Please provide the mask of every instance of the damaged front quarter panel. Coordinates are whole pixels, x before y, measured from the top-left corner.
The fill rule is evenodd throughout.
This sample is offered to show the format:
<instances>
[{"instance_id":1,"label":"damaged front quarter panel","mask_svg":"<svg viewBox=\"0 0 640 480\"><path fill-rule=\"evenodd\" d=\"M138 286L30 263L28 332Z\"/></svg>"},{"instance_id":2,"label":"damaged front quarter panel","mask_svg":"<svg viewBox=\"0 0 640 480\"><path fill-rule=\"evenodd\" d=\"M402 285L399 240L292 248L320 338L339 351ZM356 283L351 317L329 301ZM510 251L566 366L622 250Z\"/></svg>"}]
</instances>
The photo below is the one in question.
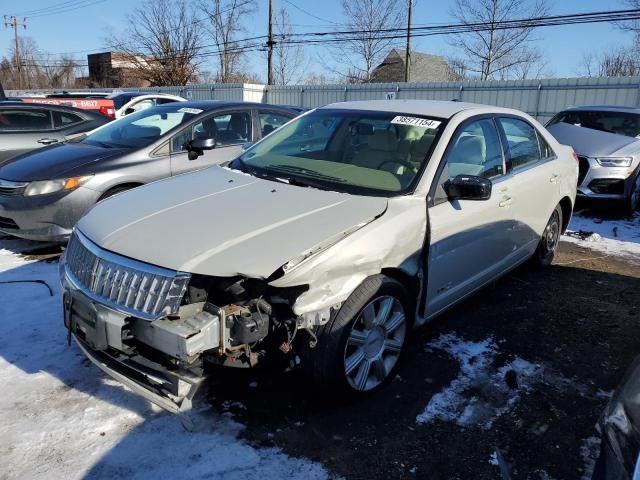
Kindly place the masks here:
<instances>
[{"instance_id":1,"label":"damaged front quarter panel","mask_svg":"<svg viewBox=\"0 0 640 480\"><path fill-rule=\"evenodd\" d=\"M426 201L423 197L408 196L389 199L387 209L378 217L347 231L320 244L313 249L293 259L282 267L281 275L269 283L272 287L283 288L304 285L310 287L295 300L292 310L299 318L299 327L306 328L327 323L333 310L337 310L362 281L368 277L380 273L386 269L395 269L411 277L417 277L421 269L422 250L426 233Z\"/></svg>"}]
</instances>

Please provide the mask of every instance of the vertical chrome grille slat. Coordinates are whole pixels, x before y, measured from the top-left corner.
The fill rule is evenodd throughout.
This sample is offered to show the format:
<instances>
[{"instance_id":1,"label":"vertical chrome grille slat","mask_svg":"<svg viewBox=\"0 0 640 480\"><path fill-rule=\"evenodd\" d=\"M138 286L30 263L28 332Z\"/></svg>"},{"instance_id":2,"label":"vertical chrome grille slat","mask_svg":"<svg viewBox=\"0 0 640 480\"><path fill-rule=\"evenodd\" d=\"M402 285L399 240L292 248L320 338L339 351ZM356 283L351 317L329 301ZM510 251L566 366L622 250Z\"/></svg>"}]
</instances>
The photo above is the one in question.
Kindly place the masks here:
<instances>
[{"instance_id":1,"label":"vertical chrome grille slat","mask_svg":"<svg viewBox=\"0 0 640 480\"><path fill-rule=\"evenodd\" d=\"M171 295L172 287L174 292L184 291L189 275L152 266L104 251L89 242L86 238L81 239L76 232L71 237L65 256L65 269L67 273L80 288L91 296L110 305L146 319L159 318L160 315L177 312L181 298Z\"/></svg>"}]
</instances>

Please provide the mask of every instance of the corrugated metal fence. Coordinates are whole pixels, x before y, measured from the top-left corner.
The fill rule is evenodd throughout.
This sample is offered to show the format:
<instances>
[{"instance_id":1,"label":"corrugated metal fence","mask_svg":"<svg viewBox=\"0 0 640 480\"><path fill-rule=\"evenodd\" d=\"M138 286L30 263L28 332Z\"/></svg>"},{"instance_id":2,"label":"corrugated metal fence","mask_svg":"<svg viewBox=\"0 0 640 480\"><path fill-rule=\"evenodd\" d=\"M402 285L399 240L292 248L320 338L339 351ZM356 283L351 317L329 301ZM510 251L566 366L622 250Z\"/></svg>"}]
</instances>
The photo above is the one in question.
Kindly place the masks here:
<instances>
[{"instance_id":1,"label":"corrugated metal fence","mask_svg":"<svg viewBox=\"0 0 640 480\"><path fill-rule=\"evenodd\" d=\"M589 105L619 105L633 107L640 106L640 77L602 77L598 78L580 78L502 81L472 81L437 83L394 83L390 84L270 86L247 84L202 84L179 87L154 87L122 90L139 90L177 94L189 99L242 100L302 106L310 108L343 101L378 99L413 99L456 100L508 107L524 111L544 122L557 112L570 106ZM30 93L50 93L54 90L33 90L29 91L9 91L9 95L19 96ZM101 92L106 89L94 89Z\"/></svg>"}]
</instances>

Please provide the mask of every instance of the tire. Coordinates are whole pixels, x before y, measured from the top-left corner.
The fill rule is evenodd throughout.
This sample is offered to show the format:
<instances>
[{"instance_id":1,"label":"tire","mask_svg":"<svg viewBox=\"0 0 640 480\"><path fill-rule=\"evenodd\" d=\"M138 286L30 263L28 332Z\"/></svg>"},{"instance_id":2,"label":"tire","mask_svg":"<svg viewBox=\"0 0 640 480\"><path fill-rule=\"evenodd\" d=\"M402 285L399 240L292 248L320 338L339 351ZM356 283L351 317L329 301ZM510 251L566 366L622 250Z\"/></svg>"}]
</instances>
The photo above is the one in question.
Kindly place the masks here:
<instances>
[{"instance_id":1,"label":"tire","mask_svg":"<svg viewBox=\"0 0 640 480\"><path fill-rule=\"evenodd\" d=\"M563 223L563 215L561 206L557 205L552 214L544 230L536 250L532 258L533 265L540 267L545 267L552 264L560 238Z\"/></svg>"},{"instance_id":2,"label":"tire","mask_svg":"<svg viewBox=\"0 0 640 480\"><path fill-rule=\"evenodd\" d=\"M625 201L624 209L626 214L632 215L637 210L640 205L640 173L638 173L632 186L629 195Z\"/></svg>"},{"instance_id":3,"label":"tire","mask_svg":"<svg viewBox=\"0 0 640 480\"><path fill-rule=\"evenodd\" d=\"M322 388L334 386L350 394L357 395L369 394L380 389L395 377L406 342L407 335L411 323L405 288L397 281L384 275L376 275L366 279L351 295L329 322L317 330L317 347L305 349L302 355L303 366L307 371L316 386Z\"/></svg>"}]
</instances>

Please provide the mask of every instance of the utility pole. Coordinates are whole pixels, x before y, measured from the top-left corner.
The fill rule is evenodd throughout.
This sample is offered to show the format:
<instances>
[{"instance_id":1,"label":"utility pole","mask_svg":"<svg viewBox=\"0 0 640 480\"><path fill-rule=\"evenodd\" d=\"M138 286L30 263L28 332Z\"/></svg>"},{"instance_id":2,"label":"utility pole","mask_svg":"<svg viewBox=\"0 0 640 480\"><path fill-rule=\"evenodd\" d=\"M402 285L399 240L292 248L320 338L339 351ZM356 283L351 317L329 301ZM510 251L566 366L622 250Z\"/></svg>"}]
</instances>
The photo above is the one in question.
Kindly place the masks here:
<instances>
[{"instance_id":1,"label":"utility pole","mask_svg":"<svg viewBox=\"0 0 640 480\"><path fill-rule=\"evenodd\" d=\"M404 81L405 83L409 82L410 74L410 55L411 37L412 15L413 4L413 0L408 0L408 16L407 33L406 42L405 65Z\"/></svg>"},{"instance_id":2,"label":"utility pole","mask_svg":"<svg viewBox=\"0 0 640 480\"><path fill-rule=\"evenodd\" d=\"M18 77L18 88L21 89L22 87L22 69L20 53L19 46L19 40L18 27L22 26L26 30L26 18L23 18L22 22L19 21L16 16L10 16L4 15L5 27L9 28L10 27L14 29L15 43L15 61Z\"/></svg>"},{"instance_id":3,"label":"utility pole","mask_svg":"<svg viewBox=\"0 0 640 480\"><path fill-rule=\"evenodd\" d=\"M272 65L273 47L275 42L273 40L273 0L269 0L269 4L268 15L269 19L268 28L268 39L267 43L268 51L268 73L267 84L272 86L273 82L273 69Z\"/></svg>"}]
</instances>

